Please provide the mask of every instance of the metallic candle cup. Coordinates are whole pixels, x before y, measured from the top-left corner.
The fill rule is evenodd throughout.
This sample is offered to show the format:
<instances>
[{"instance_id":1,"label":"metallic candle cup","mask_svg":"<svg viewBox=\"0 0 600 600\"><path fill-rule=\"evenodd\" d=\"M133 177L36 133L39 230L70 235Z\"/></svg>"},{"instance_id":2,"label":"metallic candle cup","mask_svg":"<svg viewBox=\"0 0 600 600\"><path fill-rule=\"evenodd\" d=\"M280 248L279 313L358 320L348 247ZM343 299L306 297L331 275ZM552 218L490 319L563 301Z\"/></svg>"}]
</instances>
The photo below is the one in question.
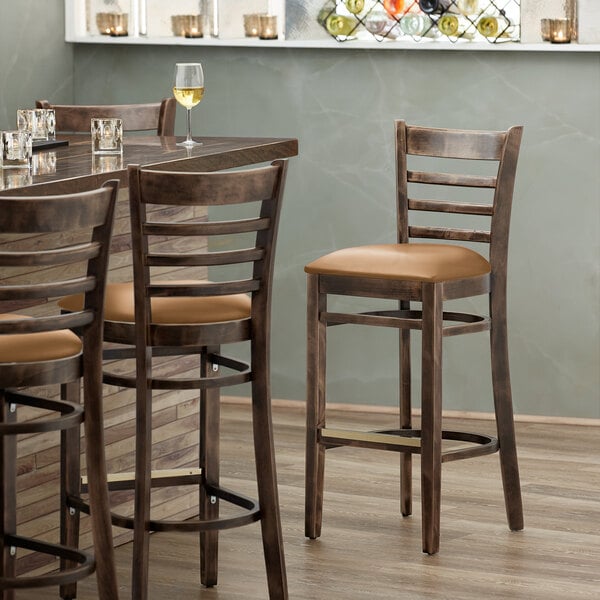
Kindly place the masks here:
<instances>
[{"instance_id":1,"label":"metallic candle cup","mask_svg":"<svg viewBox=\"0 0 600 600\"><path fill-rule=\"evenodd\" d=\"M541 36L543 41L550 41L550 23L551 19L547 18L543 18L540 23L541 31Z\"/></svg>"},{"instance_id":2,"label":"metallic candle cup","mask_svg":"<svg viewBox=\"0 0 600 600\"><path fill-rule=\"evenodd\" d=\"M186 38L199 38L203 37L203 22L202 15L184 15L184 34Z\"/></svg>"},{"instance_id":3,"label":"metallic candle cup","mask_svg":"<svg viewBox=\"0 0 600 600\"><path fill-rule=\"evenodd\" d=\"M110 33L109 35L114 37L127 36L128 34L128 13L111 13L109 18L110 28Z\"/></svg>"},{"instance_id":4,"label":"metallic candle cup","mask_svg":"<svg viewBox=\"0 0 600 600\"><path fill-rule=\"evenodd\" d=\"M550 19L550 30L549 34L551 43L570 43L571 39L571 34L572 28L570 19L565 18L561 19Z\"/></svg>"},{"instance_id":5,"label":"metallic candle cup","mask_svg":"<svg viewBox=\"0 0 600 600\"><path fill-rule=\"evenodd\" d=\"M276 39L278 38L277 23L277 16L272 15L268 15L260 14L259 17L259 38L265 40Z\"/></svg>"},{"instance_id":6,"label":"metallic candle cup","mask_svg":"<svg viewBox=\"0 0 600 600\"><path fill-rule=\"evenodd\" d=\"M254 13L250 14L243 14L244 27L245 37L259 37L259 30L260 26L259 21L260 13Z\"/></svg>"}]
</instances>

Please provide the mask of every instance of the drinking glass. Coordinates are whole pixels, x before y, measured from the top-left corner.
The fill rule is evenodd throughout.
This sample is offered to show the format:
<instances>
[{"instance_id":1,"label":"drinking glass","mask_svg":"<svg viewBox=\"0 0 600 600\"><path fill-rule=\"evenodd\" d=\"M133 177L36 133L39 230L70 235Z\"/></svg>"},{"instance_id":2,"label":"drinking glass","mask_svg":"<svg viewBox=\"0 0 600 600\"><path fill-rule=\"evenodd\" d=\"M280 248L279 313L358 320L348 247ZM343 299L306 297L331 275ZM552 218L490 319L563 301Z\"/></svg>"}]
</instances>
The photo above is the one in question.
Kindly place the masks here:
<instances>
[{"instance_id":1,"label":"drinking glass","mask_svg":"<svg viewBox=\"0 0 600 600\"><path fill-rule=\"evenodd\" d=\"M187 110L187 137L185 141L177 144L188 147L201 144L201 142L197 142L192 139L191 126L191 109L202 101L204 93L204 79L202 67L201 63L176 63L175 70L173 92L175 99Z\"/></svg>"}]
</instances>

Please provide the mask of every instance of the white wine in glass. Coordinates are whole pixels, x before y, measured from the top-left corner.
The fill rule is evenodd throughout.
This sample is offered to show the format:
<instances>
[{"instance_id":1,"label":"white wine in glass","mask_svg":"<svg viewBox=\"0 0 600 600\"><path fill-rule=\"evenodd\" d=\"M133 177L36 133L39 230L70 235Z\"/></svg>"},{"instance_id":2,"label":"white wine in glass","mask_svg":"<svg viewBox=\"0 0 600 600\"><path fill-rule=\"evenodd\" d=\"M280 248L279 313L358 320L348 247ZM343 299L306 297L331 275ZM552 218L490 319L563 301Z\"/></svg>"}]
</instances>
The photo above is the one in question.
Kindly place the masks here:
<instances>
[{"instance_id":1,"label":"white wine in glass","mask_svg":"<svg viewBox=\"0 0 600 600\"><path fill-rule=\"evenodd\" d=\"M173 92L175 99L187 110L187 137L185 141L177 144L188 147L201 144L201 142L197 142L192 139L191 128L191 109L195 106L200 103L204 95L204 79L202 67L201 63L177 63L175 67L175 72L173 88Z\"/></svg>"}]
</instances>

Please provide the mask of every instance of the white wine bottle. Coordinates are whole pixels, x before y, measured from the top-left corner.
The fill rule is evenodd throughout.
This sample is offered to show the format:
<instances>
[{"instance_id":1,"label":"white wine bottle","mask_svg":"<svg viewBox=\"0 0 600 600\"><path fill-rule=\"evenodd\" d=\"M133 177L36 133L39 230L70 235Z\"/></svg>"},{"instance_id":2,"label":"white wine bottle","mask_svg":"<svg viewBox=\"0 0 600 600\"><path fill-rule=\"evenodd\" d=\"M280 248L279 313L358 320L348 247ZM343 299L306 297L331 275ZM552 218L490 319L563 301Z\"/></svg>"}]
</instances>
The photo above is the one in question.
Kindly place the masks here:
<instances>
[{"instance_id":1,"label":"white wine bottle","mask_svg":"<svg viewBox=\"0 0 600 600\"><path fill-rule=\"evenodd\" d=\"M450 7L453 1L449 0L419 0L418 3L420 8L424 13L428 14L441 13L446 12Z\"/></svg>"},{"instance_id":2,"label":"white wine bottle","mask_svg":"<svg viewBox=\"0 0 600 600\"><path fill-rule=\"evenodd\" d=\"M461 15L447 13L444 14L438 19L436 24L439 31L444 35L451 38L472 39L475 30L471 21Z\"/></svg>"},{"instance_id":3,"label":"white wine bottle","mask_svg":"<svg viewBox=\"0 0 600 600\"><path fill-rule=\"evenodd\" d=\"M503 16L482 15L477 22L476 26L479 33L486 38L495 38L507 36L509 32L510 26L509 22Z\"/></svg>"},{"instance_id":4,"label":"white wine bottle","mask_svg":"<svg viewBox=\"0 0 600 600\"><path fill-rule=\"evenodd\" d=\"M364 10L365 0L345 0L345 5L348 11L353 14L358 14Z\"/></svg>"},{"instance_id":5,"label":"white wine bottle","mask_svg":"<svg viewBox=\"0 0 600 600\"><path fill-rule=\"evenodd\" d=\"M460 13L464 15L473 15L479 13L479 0L457 0L456 5Z\"/></svg>"},{"instance_id":6,"label":"white wine bottle","mask_svg":"<svg viewBox=\"0 0 600 600\"><path fill-rule=\"evenodd\" d=\"M328 32L334 37L343 36L347 37L353 33L357 26L358 22L353 18L337 14L330 14L325 21L325 26Z\"/></svg>"},{"instance_id":7,"label":"white wine bottle","mask_svg":"<svg viewBox=\"0 0 600 600\"><path fill-rule=\"evenodd\" d=\"M423 14L419 13L407 13L400 19L400 30L406 35L417 37L425 35L432 27L432 22L430 18Z\"/></svg>"}]
</instances>

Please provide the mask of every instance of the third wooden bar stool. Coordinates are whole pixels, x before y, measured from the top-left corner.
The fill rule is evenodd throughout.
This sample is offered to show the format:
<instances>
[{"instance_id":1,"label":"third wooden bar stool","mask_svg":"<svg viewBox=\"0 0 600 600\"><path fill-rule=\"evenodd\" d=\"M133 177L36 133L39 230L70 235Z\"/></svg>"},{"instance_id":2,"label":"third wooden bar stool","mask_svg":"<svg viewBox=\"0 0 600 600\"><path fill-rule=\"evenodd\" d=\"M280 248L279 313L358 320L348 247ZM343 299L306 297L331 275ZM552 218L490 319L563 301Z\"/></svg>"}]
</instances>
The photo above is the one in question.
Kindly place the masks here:
<instances>
[{"instance_id":1,"label":"third wooden bar stool","mask_svg":"<svg viewBox=\"0 0 600 600\"><path fill-rule=\"evenodd\" d=\"M455 130L409 126L403 121L396 121L397 243L348 248L328 254L308 264L308 314L306 496L306 536L314 539L321 535L325 449L348 446L389 450L401 453L401 500L403 516L411 514L411 454L421 454L422 541L423 551L431 555L439 551L441 478L441 463L499 451L509 529L523 529L523 515L514 428L508 357L506 312L507 254L510 214L522 127L513 127L505 132ZM348 431L326 427L326 327L340 324L368 325L397 328L400 336L400 393L398 429L373 432ZM493 392L498 438L477 434L442 430L442 341L444 337L490 330ZM490 217L489 231L409 225L410 211L440 212ZM414 428L411 419L410 329L422 330L422 368L421 429ZM329 295L398 300L398 309L355 313L329 311ZM444 311L444 301L483 295L489 296L489 316ZM461 168L483 161L493 165L492 174L461 174L454 159L462 159ZM487 258L467 246L448 242L479 242L490 246ZM436 195L433 190L444 191L451 199L417 199L416 193ZM487 202L470 200L474 192L488 195ZM448 448L443 439L466 443ZM428 243L413 243L412 238L436 240ZM433 161L436 169L424 171ZM421 303L418 311L410 303ZM411 170L415 160L419 170Z\"/></svg>"}]
</instances>

